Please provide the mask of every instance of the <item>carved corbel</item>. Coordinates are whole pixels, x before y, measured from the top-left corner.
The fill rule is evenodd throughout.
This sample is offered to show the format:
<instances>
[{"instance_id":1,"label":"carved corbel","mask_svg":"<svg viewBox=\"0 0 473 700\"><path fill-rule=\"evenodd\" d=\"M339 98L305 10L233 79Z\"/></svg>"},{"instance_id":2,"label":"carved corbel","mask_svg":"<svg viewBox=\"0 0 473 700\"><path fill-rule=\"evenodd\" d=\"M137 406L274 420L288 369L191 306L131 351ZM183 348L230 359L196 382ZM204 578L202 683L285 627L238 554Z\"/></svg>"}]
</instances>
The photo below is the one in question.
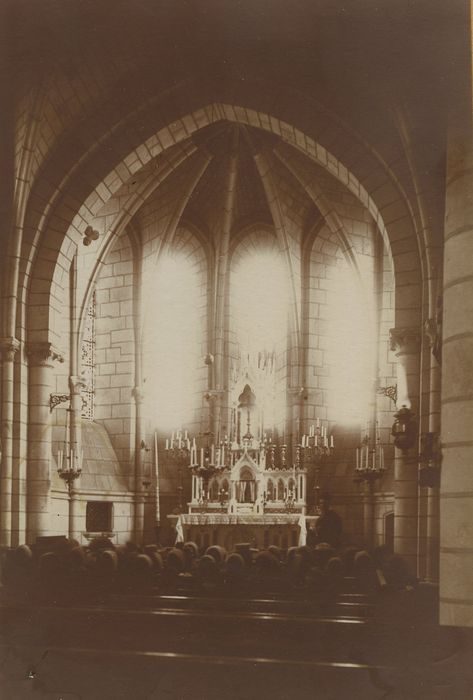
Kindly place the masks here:
<instances>
[{"instance_id":1,"label":"carved corbel","mask_svg":"<svg viewBox=\"0 0 473 700\"><path fill-rule=\"evenodd\" d=\"M389 330L390 349L398 355L409 354L414 354L420 351L421 339L421 334L417 328L393 328Z\"/></svg>"},{"instance_id":2,"label":"carved corbel","mask_svg":"<svg viewBox=\"0 0 473 700\"><path fill-rule=\"evenodd\" d=\"M64 357L62 353L49 342L28 343L26 347L26 352L32 365L37 366L52 366L53 361L64 362Z\"/></svg>"},{"instance_id":3,"label":"carved corbel","mask_svg":"<svg viewBox=\"0 0 473 700\"><path fill-rule=\"evenodd\" d=\"M12 337L6 337L0 339L0 351L2 359L6 361L13 362L16 354L20 347L20 342L16 338Z\"/></svg>"}]
</instances>

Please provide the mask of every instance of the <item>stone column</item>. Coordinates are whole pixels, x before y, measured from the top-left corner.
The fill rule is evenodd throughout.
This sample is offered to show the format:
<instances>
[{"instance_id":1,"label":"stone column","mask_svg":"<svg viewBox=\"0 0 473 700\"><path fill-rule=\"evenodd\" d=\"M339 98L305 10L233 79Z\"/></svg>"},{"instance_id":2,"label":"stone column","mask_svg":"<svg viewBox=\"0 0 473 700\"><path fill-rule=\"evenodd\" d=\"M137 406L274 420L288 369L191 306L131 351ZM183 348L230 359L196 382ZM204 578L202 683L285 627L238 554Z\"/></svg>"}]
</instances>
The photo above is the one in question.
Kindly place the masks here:
<instances>
[{"instance_id":1,"label":"stone column","mask_svg":"<svg viewBox=\"0 0 473 700\"><path fill-rule=\"evenodd\" d=\"M467 101L460 116L460 105L456 104L457 115L450 125L447 166L446 207L444 242L444 265L441 430L441 442L443 458L441 476L440 589L440 623L448 625L473 626L473 133L471 107Z\"/></svg>"},{"instance_id":2,"label":"stone column","mask_svg":"<svg viewBox=\"0 0 473 700\"><path fill-rule=\"evenodd\" d=\"M80 456L82 452L82 427L81 423L82 413L82 394L83 382L78 376L71 376L69 379L70 395L70 446L74 451L76 464L79 464ZM76 480L71 482L69 490L69 537L75 539L79 539L80 527L78 508L78 493L76 489Z\"/></svg>"},{"instance_id":3,"label":"stone column","mask_svg":"<svg viewBox=\"0 0 473 700\"><path fill-rule=\"evenodd\" d=\"M430 359L430 399L429 422L429 432L439 436L440 432L440 401L441 379L440 356L439 349L441 341L441 324L439 318L430 318L425 325L425 329L430 341L430 346L432 351ZM428 487L427 499L426 556L426 580L432 583L438 584L439 568L440 509L440 502L439 485Z\"/></svg>"},{"instance_id":4,"label":"stone column","mask_svg":"<svg viewBox=\"0 0 473 700\"><path fill-rule=\"evenodd\" d=\"M133 395L135 402L135 497L134 520L134 536L136 544L143 542L144 532L145 494L143 488L143 479L144 435L142 413L144 394L140 387L134 387L133 391Z\"/></svg>"},{"instance_id":5,"label":"stone column","mask_svg":"<svg viewBox=\"0 0 473 700\"><path fill-rule=\"evenodd\" d=\"M394 525L394 549L396 553L402 556L408 565L412 573L416 574L418 566L418 439L410 450L395 449L394 469L395 483ZM398 394L397 407L405 406L416 414L418 413L419 395L420 346L421 336L420 331L414 328L390 329L391 350L395 352L397 358Z\"/></svg>"},{"instance_id":6,"label":"stone column","mask_svg":"<svg viewBox=\"0 0 473 700\"><path fill-rule=\"evenodd\" d=\"M50 473L51 451L51 428L52 424L49 406L50 395L52 391L53 371L53 361L63 361L62 355L48 342L30 344L27 348L27 353L29 357L29 414L28 437L27 494L27 543L34 543L37 536L47 535L50 530L50 496L51 478Z\"/></svg>"},{"instance_id":7,"label":"stone column","mask_svg":"<svg viewBox=\"0 0 473 700\"><path fill-rule=\"evenodd\" d=\"M2 360L2 400L1 413L2 417L0 455L1 462L0 483L0 547L11 547L12 521L13 450L14 390L14 360L20 344L14 337L0 339L0 349Z\"/></svg>"}]
</instances>

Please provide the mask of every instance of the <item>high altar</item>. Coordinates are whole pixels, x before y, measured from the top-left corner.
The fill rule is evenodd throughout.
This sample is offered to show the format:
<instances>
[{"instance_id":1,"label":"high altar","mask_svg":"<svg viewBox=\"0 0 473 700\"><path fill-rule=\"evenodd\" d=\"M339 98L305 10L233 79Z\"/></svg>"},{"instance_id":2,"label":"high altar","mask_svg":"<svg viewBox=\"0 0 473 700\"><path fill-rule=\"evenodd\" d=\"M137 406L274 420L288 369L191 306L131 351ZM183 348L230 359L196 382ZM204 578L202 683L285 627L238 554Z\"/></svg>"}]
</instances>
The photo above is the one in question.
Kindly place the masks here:
<instances>
[{"instance_id":1,"label":"high altar","mask_svg":"<svg viewBox=\"0 0 473 700\"><path fill-rule=\"evenodd\" d=\"M198 448L194 442L190 447L190 468L192 472L192 491L187 513L169 516L174 523L180 540L191 540L204 547L213 544L223 545L227 549L232 549L236 544L245 542L259 548L265 548L271 544L286 548L290 546L305 544L307 528L312 526L315 516L307 516L307 473L301 453L311 449L309 442L311 437L316 446L317 435L303 436L301 445L295 447L292 460L288 461L286 444L277 446L269 439L254 439L249 429L244 436L231 442L226 439L216 448L213 444ZM182 442L188 439L179 435L177 439Z\"/></svg>"},{"instance_id":2,"label":"high altar","mask_svg":"<svg viewBox=\"0 0 473 700\"><path fill-rule=\"evenodd\" d=\"M202 547L218 543L230 551L237 543L249 543L258 548L276 545L285 548L295 545L305 544L307 528L312 526L315 516L307 516L307 465L313 462L314 456L329 452L333 447L333 437L327 436L327 428L319 422L289 450L284 440L273 441L273 430L268 437L263 428L264 421L256 406L256 396L247 382L234 404L230 422L230 435L213 443L210 431L201 436L204 440L198 445L195 438L191 441L186 431L177 431L167 443L168 453L190 469L192 474L191 498L186 513L168 516L175 524L178 540L192 540ZM250 379L251 371L245 369L245 380ZM257 437L253 434L252 424L256 426ZM246 422L246 433L243 427Z\"/></svg>"},{"instance_id":3,"label":"high altar","mask_svg":"<svg viewBox=\"0 0 473 700\"><path fill-rule=\"evenodd\" d=\"M220 469L210 478L198 468L192 476L192 498L188 506L188 513L180 516L180 525L186 538L201 544L221 544L230 550L237 542L249 542L260 548L273 544L285 547L305 542L306 514L306 469L287 466L284 445L280 451L280 463L276 465L276 447L270 444L261 443L250 437L244 437L241 444L234 443L228 447L228 465Z\"/></svg>"}]
</instances>

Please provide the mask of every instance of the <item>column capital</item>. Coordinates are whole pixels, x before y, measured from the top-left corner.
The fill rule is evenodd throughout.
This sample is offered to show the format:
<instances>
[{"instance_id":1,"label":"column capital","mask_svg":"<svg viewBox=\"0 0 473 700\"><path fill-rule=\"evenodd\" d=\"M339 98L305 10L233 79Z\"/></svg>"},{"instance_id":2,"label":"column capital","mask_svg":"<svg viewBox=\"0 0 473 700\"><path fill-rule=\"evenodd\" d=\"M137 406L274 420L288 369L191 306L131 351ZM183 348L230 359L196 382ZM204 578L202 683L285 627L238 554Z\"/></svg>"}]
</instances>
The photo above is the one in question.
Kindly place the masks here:
<instances>
[{"instance_id":1,"label":"column capital","mask_svg":"<svg viewBox=\"0 0 473 700\"><path fill-rule=\"evenodd\" d=\"M20 342L16 338L12 337L4 337L0 339L0 352L3 359L9 361L13 361L15 356L18 351L20 347Z\"/></svg>"},{"instance_id":2,"label":"column capital","mask_svg":"<svg viewBox=\"0 0 473 700\"><path fill-rule=\"evenodd\" d=\"M52 362L56 360L61 363L64 362L64 358L61 352L50 343L48 342L36 342L27 344L26 348L26 352L30 360L30 364L34 366L48 366L52 365Z\"/></svg>"},{"instance_id":3,"label":"column capital","mask_svg":"<svg viewBox=\"0 0 473 700\"><path fill-rule=\"evenodd\" d=\"M69 384L71 395L76 395L81 394L82 389L85 385L85 382L83 378L84 377L72 375L69 378Z\"/></svg>"},{"instance_id":4,"label":"column capital","mask_svg":"<svg viewBox=\"0 0 473 700\"><path fill-rule=\"evenodd\" d=\"M417 327L411 328L393 328L389 330L390 349L396 353L396 355L413 354L420 352L421 342L421 333Z\"/></svg>"}]
</instances>

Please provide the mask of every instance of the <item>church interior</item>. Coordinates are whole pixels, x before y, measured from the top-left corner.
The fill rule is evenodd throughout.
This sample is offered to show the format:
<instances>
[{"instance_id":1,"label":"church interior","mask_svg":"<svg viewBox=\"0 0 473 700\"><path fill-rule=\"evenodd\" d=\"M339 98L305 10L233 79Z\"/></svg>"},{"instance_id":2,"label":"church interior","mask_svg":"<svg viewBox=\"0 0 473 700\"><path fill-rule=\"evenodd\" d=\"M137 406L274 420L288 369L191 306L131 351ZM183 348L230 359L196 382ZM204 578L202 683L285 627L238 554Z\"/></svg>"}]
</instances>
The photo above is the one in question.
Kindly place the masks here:
<instances>
[{"instance_id":1,"label":"church interior","mask_svg":"<svg viewBox=\"0 0 473 700\"><path fill-rule=\"evenodd\" d=\"M3 697L94 698L443 698L467 700L473 683L468 661L473 644L473 155L470 3L465 0L345 3L341 0L222 2L7 0L1 4L1 307L0 638Z\"/></svg>"}]
</instances>

